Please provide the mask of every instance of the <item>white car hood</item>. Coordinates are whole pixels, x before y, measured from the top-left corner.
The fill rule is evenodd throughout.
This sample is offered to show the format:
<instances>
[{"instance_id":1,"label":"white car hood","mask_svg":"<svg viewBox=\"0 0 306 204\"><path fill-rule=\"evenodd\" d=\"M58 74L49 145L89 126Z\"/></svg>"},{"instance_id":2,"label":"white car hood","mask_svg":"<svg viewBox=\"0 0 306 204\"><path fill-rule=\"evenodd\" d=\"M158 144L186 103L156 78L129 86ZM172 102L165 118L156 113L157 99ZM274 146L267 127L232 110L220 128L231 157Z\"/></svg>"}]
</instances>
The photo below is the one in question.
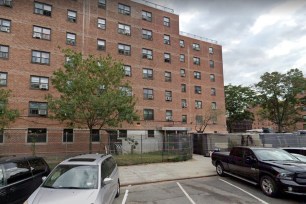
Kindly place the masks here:
<instances>
[{"instance_id":1,"label":"white car hood","mask_svg":"<svg viewBox=\"0 0 306 204\"><path fill-rule=\"evenodd\" d=\"M29 199L30 203L35 204L90 204L95 203L97 197L98 191L98 189L57 189L45 188L39 187L33 194Z\"/></svg>"}]
</instances>

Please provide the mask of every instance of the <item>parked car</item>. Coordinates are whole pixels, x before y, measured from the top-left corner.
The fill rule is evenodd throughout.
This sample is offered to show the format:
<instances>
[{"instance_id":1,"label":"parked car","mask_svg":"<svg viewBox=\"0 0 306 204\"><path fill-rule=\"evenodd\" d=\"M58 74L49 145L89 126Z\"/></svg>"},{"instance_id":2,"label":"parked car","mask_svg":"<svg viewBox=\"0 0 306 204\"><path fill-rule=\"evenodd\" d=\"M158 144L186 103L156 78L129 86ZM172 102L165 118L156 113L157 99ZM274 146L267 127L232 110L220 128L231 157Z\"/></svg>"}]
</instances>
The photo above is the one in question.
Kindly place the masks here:
<instances>
[{"instance_id":1,"label":"parked car","mask_svg":"<svg viewBox=\"0 0 306 204\"><path fill-rule=\"evenodd\" d=\"M285 148L280 148L290 153L294 153L306 156L306 148L304 147L283 147Z\"/></svg>"},{"instance_id":2,"label":"parked car","mask_svg":"<svg viewBox=\"0 0 306 204\"><path fill-rule=\"evenodd\" d=\"M235 147L229 152L212 152L212 163L216 168L217 173L219 176L230 175L256 185L259 184L264 194L271 196L277 196L279 192L283 192L300 195L306 195L306 163L302 162L287 152L281 149L273 148L243 147Z\"/></svg>"},{"instance_id":3,"label":"parked car","mask_svg":"<svg viewBox=\"0 0 306 204\"><path fill-rule=\"evenodd\" d=\"M70 203L77 204L111 204L116 196L117 198L120 193L120 188L119 173L117 165L112 155L94 154L86 154L67 159L55 167L43 183L28 199L24 204L54 203L59 204L66 204Z\"/></svg>"},{"instance_id":4,"label":"parked car","mask_svg":"<svg viewBox=\"0 0 306 204\"><path fill-rule=\"evenodd\" d=\"M0 160L0 204L13 204L22 203L40 186L42 182L42 178L50 173L50 170L48 165L43 158L39 157L13 157L1 157Z\"/></svg>"}]
</instances>

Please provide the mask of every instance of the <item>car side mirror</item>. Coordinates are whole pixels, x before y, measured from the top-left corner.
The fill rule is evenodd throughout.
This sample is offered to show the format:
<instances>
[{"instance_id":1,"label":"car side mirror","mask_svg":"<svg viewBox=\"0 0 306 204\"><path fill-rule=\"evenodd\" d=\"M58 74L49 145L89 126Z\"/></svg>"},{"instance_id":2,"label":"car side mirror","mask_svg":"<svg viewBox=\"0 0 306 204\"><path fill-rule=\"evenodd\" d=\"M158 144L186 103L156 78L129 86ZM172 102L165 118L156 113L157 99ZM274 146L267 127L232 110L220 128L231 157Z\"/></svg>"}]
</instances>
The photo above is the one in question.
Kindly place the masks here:
<instances>
[{"instance_id":1,"label":"car side mirror","mask_svg":"<svg viewBox=\"0 0 306 204\"><path fill-rule=\"evenodd\" d=\"M252 164L256 162L256 159L254 157L248 156L247 156L245 160L245 163L248 164Z\"/></svg>"},{"instance_id":2,"label":"car side mirror","mask_svg":"<svg viewBox=\"0 0 306 204\"><path fill-rule=\"evenodd\" d=\"M113 180L114 179L108 177L103 180L103 184L108 185L106 184L110 184Z\"/></svg>"},{"instance_id":3,"label":"car side mirror","mask_svg":"<svg viewBox=\"0 0 306 204\"><path fill-rule=\"evenodd\" d=\"M42 177L42 182L44 182L45 181L47 177L45 176Z\"/></svg>"}]
</instances>

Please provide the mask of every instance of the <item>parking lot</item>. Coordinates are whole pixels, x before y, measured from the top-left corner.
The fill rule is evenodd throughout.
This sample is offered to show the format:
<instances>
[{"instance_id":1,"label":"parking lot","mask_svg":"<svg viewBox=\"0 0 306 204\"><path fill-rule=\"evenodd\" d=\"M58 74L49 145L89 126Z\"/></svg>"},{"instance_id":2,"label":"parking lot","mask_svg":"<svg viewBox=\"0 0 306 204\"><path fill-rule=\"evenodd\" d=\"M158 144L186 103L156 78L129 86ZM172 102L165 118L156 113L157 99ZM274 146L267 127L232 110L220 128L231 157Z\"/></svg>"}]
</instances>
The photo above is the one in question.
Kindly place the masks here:
<instances>
[{"instance_id":1,"label":"parking lot","mask_svg":"<svg viewBox=\"0 0 306 204\"><path fill-rule=\"evenodd\" d=\"M121 188L121 196L115 200L113 204L122 204L127 203L131 204L142 203L167 204L209 204L213 203L216 204L221 203L250 203L277 204L306 203L306 196L283 195L279 198L271 198L264 195L258 186L254 186L239 180L229 177L222 177L215 176L211 177L207 177L192 179L172 181L141 185L132 185Z\"/></svg>"}]
</instances>

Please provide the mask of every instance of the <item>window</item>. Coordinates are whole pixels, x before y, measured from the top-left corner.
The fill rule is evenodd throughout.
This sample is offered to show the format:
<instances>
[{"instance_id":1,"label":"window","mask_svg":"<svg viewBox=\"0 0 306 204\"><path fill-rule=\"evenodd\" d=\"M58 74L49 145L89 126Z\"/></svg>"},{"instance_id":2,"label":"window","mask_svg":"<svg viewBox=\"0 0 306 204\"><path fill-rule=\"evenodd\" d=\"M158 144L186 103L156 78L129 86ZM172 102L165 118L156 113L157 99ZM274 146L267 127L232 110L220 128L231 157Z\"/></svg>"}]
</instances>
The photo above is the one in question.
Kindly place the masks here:
<instances>
[{"instance_id":1,"label":"window","mask_svg":"<svg viewBox=\"0 0 306 204\"><path fill-rule=\"evenodd\" d=\"M210 80L211 82L215 82L215 75L214 74L210 74Z\"/></svg>"},{"instance_id":2,"label":"window","mask_svg":"<svg viewBox=\"0 0 306 204\"><path fill-rule=\"evenodd\" d=\"M196 119L196 124L203 124L203 116L201 115L196 115L195 121Z\"/></svg>"},{"instance_id":3,"label":"window","mask_svg":"<svg viewBox=\"0 0 306 204\"><path fill-rule=\"evenodd\" d=\"M200 45L196 43L192 43L194 44L192 46L193 50L199 51L200 49Z\"/></svg>"},{"instance_id":4,"label":"window","mask_svg":"<svg viewBox=\"0 0 306 204\"><path fill-rule=\"evenodd\" d=\"M64 129L63 132L63 141L64 143L73 142L74 137L73 136L73 129Z\"/></svg>"},{"instance_id":5,"label":"window","mask_svg":"<svg viewBox=\"0 0 306 204\"><path fill-rule=\"evenodd\" d=\"M171 82L171 72L165 72L165 81L167 82Z\"/></svg>"},{"instance_id":6,"label":"window","mask_svg":"<svg viewBox=\"0 0 306 204\"><path fill-rule=\"evenodd\" d=\"M29 105L29 115L32 116L46 116L48 112L47 111L47 103L45 102L30 102Z\"/></svg>"},{"instance_id":7,"label":"window","mask_svg":"<svg viewBox=\"0 0 306 204\"><path fill-rule=\"evenodd\" d=\"M185 124L187 123L187 115L182 115L182 123Z\"/></svg>"},{"instance_id":8,"label":"window","mask_svg":"<svg viewBox=\"0 0 306 204\"><path fill-rule=\"evenodd\" d=\"M195 108L198 109L202 109L202 101L196 100L195 101Z\"/></svg>"},{"instance_id":9,"label":"window","mask_svg":"<svg viewBox=\"0 0 306 204\"><path fill-rule=\"evenodd\" d=\"M211 88L211 96L215 96L216 94L216 89L215 88Z\"/></svg>"},{"instance_id":10,"label":"window","mask_svg":"<svg viewBox=\"0 0 306 204\"><path fill-rule=\"evenodd\" d=\"M91 132L91 142L100 142L100 136L99 129L92 129Z\"/></svg>"},{"instance_id":11,"label":"window","mask_svg":"<svg viewBox=\"0 0 306 204\"><path fill-rule=\"evenodd\" d=\"M195 93L197 94L201 94L201 86L195 86Z\"/></svg>"},{"instance_id":12,"label":"window","mask_svg":"<svg viewBox=\"0 0 306 204\"><path fill-rule=\"evenodd\" d=\"M7 32L9 33L11 29L11 21L9 20L4 19L0 19L0 32Z\"/></svg>"},{"instance_id":13,"label":"window","mask_svg":"<svg viewBox=\"0 0 306 204\"><path fill-rule=\"evenodd\" d=\"M201 73L196 71L194 73L194 78L197 79L201 79Z\"/></svg>"},{"instance_id":14,"label":"window","mask_svg":"<svg viewBox=\"0 0 306 204\"><path fill-rule=\"evenodd\" d=\"M200 65L200 58L196 57L193 57L193 64L198 65Z\"/></svg>"},{"instance_id":15,"label":"window","mask_svg":"<svg viewBox=\"0 0 306 204\"><path fill-rule=\"evenodd\" d=\"M166 17L163 18L164 26L170 27L170 18Z\"/></svg>"},{"instance_id":16,"label":"window","mask_svg":"<svg viewBox=\"0 0 306 204\"><path fill-rule=\"evenodd\" d=\"M146 79L151 79L152 81L153 77L153 69L143 68L143 78Z\"/></svg>"},{"instance_id":17,"label":"window","mask_svg":"<svg viewBox=\"0 0 306 204\"><path fill-rule=\"evenodd\" d=\"M211 105L211 106L213 110L217 109L217 105L216 102L212 102Z\"/></svg>"},{"instance_id":18,"label":"window","mask_svg":"<svg viewBox=\"0 0 306 204\"><path fill-rule=\"evenodd\" d=\"M67 20L70 22L75 23L77 19L77 12L76 11L68 10L67 11Z\"/></svg>"},{"instance_id":19,"label":"window","mask_svg":"<svg viewBox=\"0 0 306 204\"><path fill-rule=\"evenodd\" d=\"M32 63L45 64L50 64L50 54L49 52L37 51L32 51Z\"/></svg>"},{"instance_id":20,"label":"window","mask_svg":"<svg viewBox=\"0 0 306 204\"><path fill-rule=\"evenodd\" d=\"M106 20L101 18L98 18L98 26L97 24L98 28L105 30L106 28Z\"/></svg>"},{"instance_id":21,"label":"window","mask_svg":"<svg viewBox=\"0 0 306 204\"><path fill-rule=\"evenodd\" d=\"M180 62L185 62L185 55L184 54L180 54Z\"/></svg>"},{"instance_id":22,"label":"window","mask_svg":"<svg viewBox=\"0 0 306 204\"><path fill-rule=\"evenodd\" d=\"M129 25L121 24L119 22L118 27L118 33L125 35L126 35L130 36L131 34L131 27Z\"/></svg>"},{"instance_id":23,"label":"window","mask_svg":"<svg viewBox=\"0 0 306 204\"><path fill-rule=\"evenodd\" d=\"M7 86L7 81L8 73L4 72L0 72L0 86Z\"/></svg>"},{"instance_id":24,"label":"window","mask_svg":"<svg viewBox=\"0 0 306 204\"><path fill-rule=\"evenodd\" d=\"M186 92L186 84L181 84L181 92Z\"/></svg>"},{"instance_id":25,"label":"window","mask_svg":"<svg viewBox=\"0 0 306 204\"><path fill-rule=\"evenodd\" d=\"M142 51L142 58L148 59L151 60L153 59L153 51L152 50L143 48Z\"/></svg>"},{"instance_id":26,"label":"window","mask_svg":"<svg viewBox=\"0 0 306 204\"><path fill-rule=\"evenodd\" d=\"M37 14L48 16L52 17L51 16L52 6L44 3L34 2L34 13Z\"/></svg>"},{"instance_id":27,"label":"window","mask_svg":"<svg viewBox=\"0 0 306 204\"><path fill-rule=\"evenodd\" d=\"M30 87L33 89L35 89L48 90L48 84L49 78L45 77L33 76L31 76Z\"/></svg>"},{"instance_id":28,"label":"window","mask_svg":"<svg viewBox=\"0 0 306 204\"><path fill-rule=\"evenodd\" d=\"M144 120L154 120L154 110L152 109L144 109L143 113L144 115L143 114Z\"/></svg>"},{"instance_id":29,"label":"window","mask_svg":"<svg viewBox=\"0 0 306 204\"><path fill-rule=\"evenodd\" d=\"M122 44L118 44L118 53L124 55L129 55L127 56L131 55L131 46L129 45Z\"/></svg>"},{"instance_id":30,"label":"window","mask_svg":"<svg viewBox=\"0 0 306 204\"><path fill-rule=\"evenodd\" d=\"M8 102L2 99L0 99L0 113L1 115L4 111L6 107L7 103Z\"/></svg>"},{"instance_id":31,"label":"window","mask_svg":"<svg viewBox=\"0 0 306 204\"><path fill-rule=\"evenodd\" d=\"M33 26L33 38L39 39L50 40L51 36L51 29L47 28L45 28L37 26Z\"/></svg>"},{"instance_id":32,"label":"window","mask_svg":"<svg viewBox=\"0 0 306 204\"><path fill-rule=\"evenodd\" d=\"M11 0L0 0L0 6L12 7L12 5L13 1Z\"/></svg>"},{"instance_id":33,"label":"window","mask_svg":"<svg viewBox=\"0 0 306 204\"><path fill-rule=\"evenodd\" d=\"M150 89L144 88L143 91L143 96L145 100L153 100L154 99L153 90L154 89Z\"/></svg>"},{"instance_id":34,"label":"window","mask_svg":"<svg viewBox=\"0 0 306 204\"><path fill-rule=\"evenodd\" d=\"M132 88L131 87L123 86L119 88L122 94L123 95L128 96L132 96Z\"/></svg>"},{"instance_id":35,"label":"window","mask_svg":"<svg viewBox=\"0 0 306 204\"><path fill-rule=\"evenodd\" d=\"M66 36L66 44L69 45L75 46L76 44L76 34L72 33L67 33Z\"/></svg>"},{"instance_id":36,"label":"window","mask_svg":"<svg viewBox=\"0 0 306 204\"><path fill-rule=\"evenodd\" d=\"M185 45L184 40L180 40L180 46L181 48L185 47Z\"/></svg>"},{"instance_id":37,"label":"window","mask_svg":"<svg viewBox=\"0 0 306 204\"><path fill-rule=\"evenodd\" d=\"M119 130L119 136L118 137L122 138L126 138L127 136L127 130Z\"/></svg>"},{"instance_id":38,"label":"window","mask_svg":"<svg viewBox=\"0 0 306 204\"><path fill-rule=\"evenodd\" d=\"M155 131L153 130L148 130L148 137L154 137L154 135Z\"/></svg>"},{"instance_id":39,"label":"window","mask_svg":"<svg viewBox=\"0 0 306 204\"><path fill-rule=\"evenodd\" d=\"M181 77L185 77L186 76L186 72L185 69L180 69L180 75Z\"/></svg>"},{"instance_id":40,"label":"window","mask_svg":"<svg viewBox=\"0 0 306 204\"><path fill-rule=\"evenodd\" d=\"M187 108L187 100L185 99L181 99L181 104L182 108Z\"/></svg>"},{"instance_id":41,"label":"window","mask_svg":"<svg viewBox=\"0 0 306 204\"><path fill-rule=\"evenodd\" d=\"M151 30L142 29L142 37L143 39L152 40L153 39L152 32Z\"/></svg>"},{"instance_id":42,"label":"window","mask_svg":"<svg viewBox=\"0 0 306 204\"><path fill-rule=\"evenodd\" d=\"M170 45L170 36L168 35L164 35L164 44L166 44Z\"/></svg>"},{"instance_id":43,"label":"window","mask_svg":"<svg viewBox=\"0 0 306 204\"><path fill-rule=\"evenodd\" d=\"M168 53L164 53L164 62L169 63L171 63L171 55Z\"/></svg>"},{"instance_id":44,"label":"window","mask_svg":"<svg viewBox=\"0 0 306 204\"><path fill-rule=\"evenodd\" d=\"M97 42L97 49L103 51L106 49L106 41L101 39L98 39Z\"/></svg>"},{"instance_id":45,"label":"window","mask_svg":"<svg viewBox=\"0 0 306 204\"><path fill-rule=\"evenodd\" d=\"M143 11L142 12L142 19L148 21L150 21L151 23L152 19L152 13L151 12Z\"/></svg>"},{"instance_id":46,"label":"window","mask_svg":"<svg viewBox=\"0 0 306 204\"><path fill-rule=\"evenodd\" d=\"M125 76L131 77L131 66L127 65L124 65L123 68L124 68L124 72Z\"/></svg>"},{"instance_id":47,"label":"window","mask_svg":"<svg viewBox=\"0 0 306 204\"><path fill-rule=\"evenodd\" d=\"M30 128L28 129L27 138L27 143L46 143L47 141L47 129L45 128Z\"/></svg>"},{"instance_id":48,"label":"window","mask_svg":"<svg viewBox=\"0 0 306 204\"><path fill-rule=\"evenodd\" d=\"M303 115L303 120L305 123L306 119L306 115Z\"/></svg>"},{"instance_id":49,"label":"window","mask_svg":"<svg viewBox=\"0 0 306 204\"><path fill-rule=\"evenodd\" d=\"M120 14L129 15L130 15L131 10L130 6L125 5L121 4L118 4L118 11Z\"/></svg>"},{"instance_id":50,"label":"window","mask_svg":"<svg viewBox=\"0 0 306 204\"><path fill-rule=\"evenodd\" d=\"M98 7L104 9L106 9L106 0L98 0Z\"/></svg>"},{"instance_id":51,"label":"window","mask_svg":"<svg viewBox=\"0 0 306 204\"><path fill-rule=\"evenodd\" d=\"M214 68L214 61L212 60L209 61L210 64L210 68Z\"/></svg>"},{"instance_id":52,"label":"window","mask_svg":"<svg viewBox=\"0 0 306 204\"><path fill-rule=\"evenodd\" d=\"M9 46L1 45L0 46L0 59L8 59L9 55Z\"/></svg>"},{"instance_id":53,"label":"window","mask_svg":"<svg viewBox=\"0 0 306 204\"><path fill-rule=\"evenodd\" d=\"M209 54L213 54L213 48L211 47L209 47Z\"/></svg>"},{"instance_id":54,"label":"window","mask_svg":"<svg viewBox=\"0 0 306 204\"><path fill-rule=\"evenodd\" d=\"M172 101L172 92L170 91L165 91L165 100L168 101Z\"/></svg>"},{"instance_id":55,"label":"window","mask_svg":"<svg viewBox=\"0 0 306 204\"><path fill-rule=\"evenodd\" d=\"M166 110L166 121L173 121L173 115L172 110Z\"/></svg>"},{"instance_id":56,"label":"window","mask_svg":"<svg viewBox=\"0 0 306 204\"><path fill-rule=\"evenodd\" d=\"M4 142L4 131L3 130L0 130L0 143L3 143ZM2 183L1 183L1 179L0 179L0 186L3 186L1 185ZM1 172L0 172L0 175L1 175ZM0 171L2 170L0 169ZM0 177L1 178L1 177Z\"/></svg>"}]
</instances>

